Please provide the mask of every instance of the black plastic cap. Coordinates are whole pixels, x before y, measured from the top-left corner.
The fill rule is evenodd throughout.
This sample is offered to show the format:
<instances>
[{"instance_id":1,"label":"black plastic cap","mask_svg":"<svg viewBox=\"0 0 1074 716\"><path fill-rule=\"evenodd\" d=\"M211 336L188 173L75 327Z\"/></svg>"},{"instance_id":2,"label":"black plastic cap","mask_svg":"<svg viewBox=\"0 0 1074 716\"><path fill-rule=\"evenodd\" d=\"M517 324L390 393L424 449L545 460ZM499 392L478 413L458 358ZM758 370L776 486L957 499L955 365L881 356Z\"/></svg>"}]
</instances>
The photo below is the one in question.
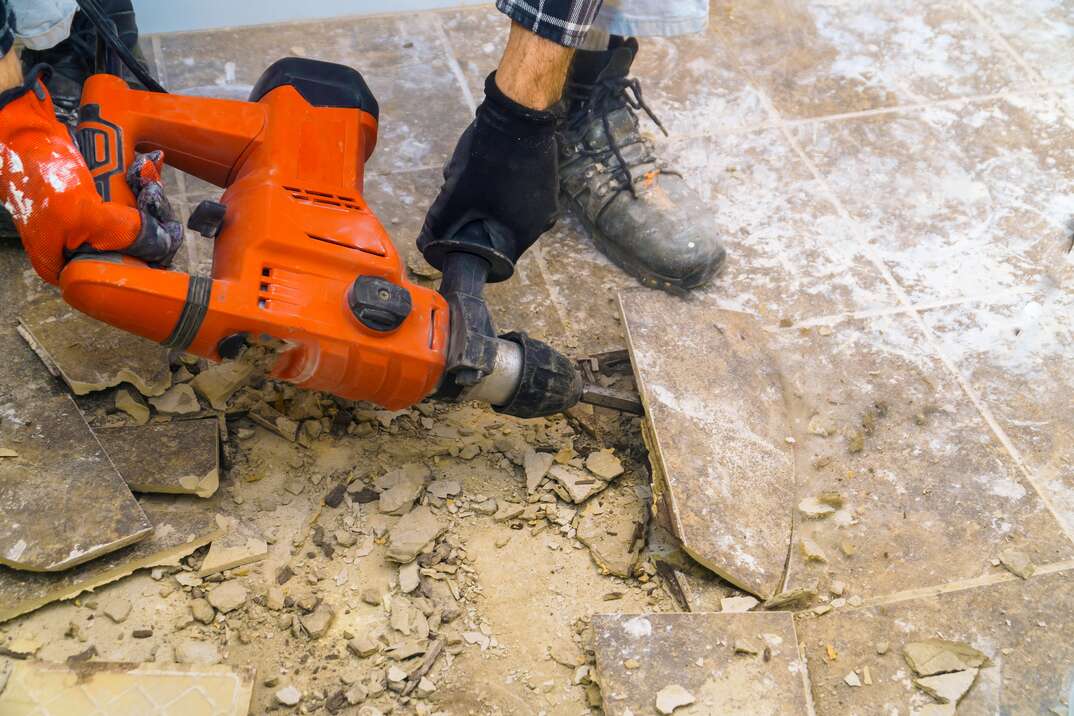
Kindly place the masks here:
<instances>
[{"instance_id":1,"label":"black plastic cap","mask_svg":"<svg viewBox=\"0 0 1074 716\"><path fill-rule=\"evenodd\" d=\"M397 329L409 315L412 309L412 299L407 289L377 276L359 276L352 285L347 297L349 306L357 319L368 328L381 332L387 332Z\"/></svg>"},{"instance_id":2,"label":"black plastic cap","mask_svg":"<svg viewBox=\"0 0 1074 716\"><path fill-rule=\"evenodd\" d=\"M494 408L497 412L522 418L544 417L560 413L577 404L582 397L582 380L574 364L563 355L545 343L531 338L523 332L513 332L502 335L501 339L516 343L521 347L523 355L521 377L515 395L505 404Z\"/></svg>"}]
</instances>

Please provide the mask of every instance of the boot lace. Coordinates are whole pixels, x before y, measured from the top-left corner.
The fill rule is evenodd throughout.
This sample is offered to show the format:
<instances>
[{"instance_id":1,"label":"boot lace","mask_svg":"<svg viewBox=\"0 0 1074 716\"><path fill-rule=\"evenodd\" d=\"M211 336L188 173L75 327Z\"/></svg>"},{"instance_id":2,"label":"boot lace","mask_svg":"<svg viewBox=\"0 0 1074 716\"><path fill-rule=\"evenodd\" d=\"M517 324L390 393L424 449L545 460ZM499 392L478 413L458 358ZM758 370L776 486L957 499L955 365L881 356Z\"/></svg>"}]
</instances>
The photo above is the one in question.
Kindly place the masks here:
<instances>
[{"instance_id":1,"label":"boot lace","mask_svg":"<svg viewBox=\"0 0 1074 716\"><path fill-rule=\"evenodd\" d=\"M639 79L622 76L612 76L599 79L592 89L587 111L579 114L570 120L569 127L576 134L584 133L586 125L594 114L599 114L604 130L607 143L618 164L612 175L620 182L637 198L634 174L623 153L625 147L641 143L644 149L641 160L634 164L656 163L651 144L636 131L630 133L626 142L621 144L619 139L612 132L610 114L621 108L626 108L630 113L636 126L638 110L642 110L666 137L669 133L644 98ZM587 150L598 159L605 159L608 152Z\"/></svg>"}]
</instances>

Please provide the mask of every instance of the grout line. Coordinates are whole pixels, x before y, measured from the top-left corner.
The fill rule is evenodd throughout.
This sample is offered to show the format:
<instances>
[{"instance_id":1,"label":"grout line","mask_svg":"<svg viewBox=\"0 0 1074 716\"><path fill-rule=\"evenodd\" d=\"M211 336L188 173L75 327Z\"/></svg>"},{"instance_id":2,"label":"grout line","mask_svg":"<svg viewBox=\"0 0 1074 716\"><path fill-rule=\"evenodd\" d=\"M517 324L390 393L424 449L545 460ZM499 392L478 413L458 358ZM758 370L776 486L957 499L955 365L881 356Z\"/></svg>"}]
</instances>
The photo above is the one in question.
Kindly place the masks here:
<instances>
[{"instance_id":1,"label":"grout line","mask_svg":"<svg viewBox=\"0 0 1074 716\"><path fill-rule=\"evenodd\" d=\"M884 307L826 315L795 321L791 326L781 326L777 324L766 325L765 329L770 331L793 330L823 326L831 326L847 320L858 320L906 314L916 311L927 311L954 306L977 303L989 305L999 303L1007 299L1030 295L1034 292L1031 285L999 292L942 299L920 303L914 303L910 306Z\"/></svg>"},{"instance_id":2,"label":"grout line","mask_svg":"<svg viewBox=\"0 0 1074 716\"><path fill-rule=\"evenodd\" d=\"M905 590L865 600L858 607L848 607L840 611L847 612L894 604L1000 584L1023 581L1020 577L1006 571L991 573L938 585ZM1043 565L1038 565L1032 579L1074 570L1074 560L1067 560ZM809 615L812 609L797 611L795 615Z\"/></svg>"},{"instance_id":3,"label":"grout line","mask_svg":"<svg viewBox=\"0 0 1074 716\"><path fill-rule=\"evenodd\" d=\"M449 66L460 88L465 103L471 114L476 113L477 105L465 75L461 67L439 16L434 15L431 19L443 51L446 56Z\"/></svg>"},{"instance_id":4,"label":"grout line","mask_svg":"<svg viewBox=\"0 0 1074 716\"><path fill-rule=\"evenodd\" d=\"M981 10L970 0L960 0L963 7L1005 52L1024 70L1032 77L1041 81L1045 81L1042 75L1033 67L1022 56L995 27L989 14Z\"/></svg>"},{"instance_id":5,"label":"grout line","mask_svg":"<svg viewBox=\"0 0 1074 716\"><path fill-rule=\"evenodd\" d=\"M553 306L565 333L573 343L577 341L577 337L572 326L568 321L567 314L563 305L563 300L559 290L551 278L551 273L548 268L544 251L544 242L538 240L530 250L534 255L539 272L549 293Z\"/></svg>"},{"instance_id":6,"label":"grout line","mask_svg":"<svg viewBox=\"0 0 1074 716\"><path fill-rule=\"evenodd\" d=\"M781 129L785 140L805 164L839 214L852 223L861 233L861 244L866 255L883 277L923 334L930 348L962 389L997 440L1007 452L1028 483L1032 486L1066 538L1074 544L1074 530L1062 517L1049 495L1038 482L1036 477L1026 464L1020 452L998 422L991 411L943 349L942 345L919 311L914 306L903 286L896 279L871 242L865 229L850 213L843 204L829 182L796 139L788 126L784 125ZM768 98L762 95L762 101L769 102Z\"/></svg>"},{"instance_id":7,"label":"grout line","mask_svg":"<svg viewBox=\"0 0 1074 716\"><path fill-rule=\"evenodd\" d=\"M1059 91L1074 89L1074 85L1069 83L1051 84L1042 82L1017 90L1009 90L1000 92L943 99L919 103L899 105L810 117L785 119L727 128L722 128L718 131L709 131L678 133L664 141L670 144L689 140L717 138L728 135L745 134L789 127L807 126L863 118L875 117L890 114L908 114L935 107L956 107L964 105L1007 99L1018 99L1028 95L1049 94Z\"/></svg>"}]
</instances>

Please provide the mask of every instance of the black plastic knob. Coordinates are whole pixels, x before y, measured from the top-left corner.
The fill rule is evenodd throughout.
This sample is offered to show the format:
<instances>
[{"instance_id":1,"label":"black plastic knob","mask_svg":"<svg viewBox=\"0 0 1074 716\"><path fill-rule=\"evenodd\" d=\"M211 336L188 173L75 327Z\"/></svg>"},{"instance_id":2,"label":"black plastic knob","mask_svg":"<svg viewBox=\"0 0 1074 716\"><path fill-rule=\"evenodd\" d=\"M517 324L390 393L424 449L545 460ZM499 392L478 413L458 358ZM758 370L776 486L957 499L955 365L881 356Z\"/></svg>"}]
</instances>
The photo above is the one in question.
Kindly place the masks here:
<instances>
[{"instance_id":1,"label":"black plastic knob","mask_svg":"<svg viewBox=\"0 0 1074 716\"><path fill-rule=\"evenodd\" d=\"M359 276L352 285L348 293L348 303L356 318L365 326L375 331L386 332L397 329L409 315L412 309L412 299L407 289L377 276Z\"/></svg>"}]
</instances>

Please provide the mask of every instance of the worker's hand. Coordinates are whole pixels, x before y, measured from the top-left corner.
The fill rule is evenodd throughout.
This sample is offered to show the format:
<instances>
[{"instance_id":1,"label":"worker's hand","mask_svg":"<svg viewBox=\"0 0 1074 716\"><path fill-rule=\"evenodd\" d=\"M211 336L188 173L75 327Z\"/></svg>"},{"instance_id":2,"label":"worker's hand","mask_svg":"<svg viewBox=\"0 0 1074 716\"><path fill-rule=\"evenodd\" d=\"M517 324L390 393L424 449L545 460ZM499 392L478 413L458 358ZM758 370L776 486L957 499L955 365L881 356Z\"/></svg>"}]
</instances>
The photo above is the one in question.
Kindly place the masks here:
<instances>
[{"instance_id":1,"label":"worker's hand","mask_svg":"<svg viewBox=\"0 0 1074 716\"><path fill-rule=\"evenodd\" d=\"M66 127L55 118L52 103L41 77L48 69L40 66L32 71L23 85L0 93L0 200L11 214L32 264L45 281L56 284L65 262L76 253L113 251L126 253L158 265L167 264L181 244L182 231L166 219L163 223L155 218L150 208L155 203L147 199L145 211L103 201L97 192L92 178ZM151 159L145 187L160 181L157 166Z\"/></svg>"},{"instance_id":2,"label":"worker's hand","mask_svg":"<svg viewBox=\"0 0 1074 716\"><path fill-rule=\"evenodd\" d=\"M494 266L489 280L501 280L510 276L515 262L542 234L554 225L558 212L558 161L555 134L556 119L552 112L530 109L511 100L497 87L494 73L485 81L485 101L478 107L476 119L465 131L444 171L445 183L428 213L417 244L430 264L441 269L444 256L452 250L467 250L466 240L457 236L463 226L479 220L484 223L488 241L486 246L473 246L473 253L486 256Z\"/></svg>"}]
</instances>

